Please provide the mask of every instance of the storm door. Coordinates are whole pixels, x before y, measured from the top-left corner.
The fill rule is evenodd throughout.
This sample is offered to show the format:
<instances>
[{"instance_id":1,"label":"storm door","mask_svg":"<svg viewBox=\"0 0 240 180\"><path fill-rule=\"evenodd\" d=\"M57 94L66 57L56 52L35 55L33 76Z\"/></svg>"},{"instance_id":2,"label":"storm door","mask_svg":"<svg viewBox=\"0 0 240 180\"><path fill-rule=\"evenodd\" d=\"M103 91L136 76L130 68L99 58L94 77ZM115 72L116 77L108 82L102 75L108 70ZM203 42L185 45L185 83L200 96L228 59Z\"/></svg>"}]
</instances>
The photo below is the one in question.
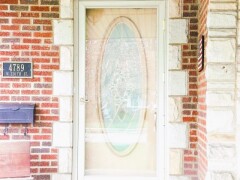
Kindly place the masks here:
<instances>
[{"instance_id":1,"label":"storm door","mask_svg":"<svg viewBox=\"0 0 240 180\"><path fill-rule=\"evenodd\" d=\"M85 75L85 97L80 100L84 103L85 118L84 126L84 176L89 177L143 177L147 179L159 176L159 164L158 145L159 135L157 130L159 107L159 82L158 29L158 18L159 10L156 8L110 8L86 8L85 13Z\"/></svg>"}]
</instances>

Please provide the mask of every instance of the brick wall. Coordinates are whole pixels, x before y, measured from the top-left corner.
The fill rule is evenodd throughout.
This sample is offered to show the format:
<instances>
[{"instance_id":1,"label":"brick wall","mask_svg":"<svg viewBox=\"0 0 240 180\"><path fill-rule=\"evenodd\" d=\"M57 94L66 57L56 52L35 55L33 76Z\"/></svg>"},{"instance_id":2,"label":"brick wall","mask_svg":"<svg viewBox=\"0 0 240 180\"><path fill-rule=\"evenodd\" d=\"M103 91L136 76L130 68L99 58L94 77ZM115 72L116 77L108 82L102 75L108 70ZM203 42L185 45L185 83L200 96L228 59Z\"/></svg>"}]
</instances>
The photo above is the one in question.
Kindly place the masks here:
<instances>
[{"instance_id":1,"label":"brick wall","mask_svg":"<svg viewBox=\"0 0 240 180\"><path fill-rule=\"evenodd\" d=\"M205 73L205 67L202 72L198 73L198 175L199 179L205 179L206 175L207 167L207 157L206 138L206 104L205 99L206 101L206 89L207 87ZM200 0L199 3L199 20L198 18L199 24L199 30L198 28L199 34L199 39L203 34L205 38L205 46L206 48L207 36L207 29L206 25L208 9L209 0ZM206 58L206 52L205 55L205 62L207 61Z\"/></svg>"},{"instance_id":2,"label":"brick wall","mask_svg":"<svg viewBox=\"0 0 240 180\"><path fill-rule=\"evenodd\" d=\"M198 30L198 0L183 0L183 17L189 20L189 26L188 43L183 45L182 46L182 68L188 71L189 76L188 83L189 81L188 88L188 96L182 98L183 106L183 122L188 123L189 127L189 148L184 150L184 174L190 176L192 180L197 178L197 167L198 169L197 160L197 154L198 156L197 147L197 142L198 140L197 133L197 87L198 89L197 82L197 74L196 70L197 54Z\"/></svg>"},{"instance_id":3,"label":"brick wall","mask_svg":"<svg viewBox=\"0 0 240 180\"><path fill-rule=\"evenodd\" d=\"M58 98L52 95L53 93L53 71L58 70L59 68L59 47L53 44L53 30L52 20L59 17L59 0L0 0L0 62L9 61L33 62L33 78L27 79L7 79L0 77L0 102L19 102L23 103L32 102L36 102L35 123L32 125L28 125L29 132L25 137L23 134L25 125L17 125L11 124L8 126L9 130L7 135L3 135L5 124L0 124L0 141L26 140L31 142L31 173L35 178L35 180L42 179L46 180L50 179L50 174L58 172L58 149L52 146L52 127L54 122L59 120L59 107Z\"/></svg>"}]
</instances>

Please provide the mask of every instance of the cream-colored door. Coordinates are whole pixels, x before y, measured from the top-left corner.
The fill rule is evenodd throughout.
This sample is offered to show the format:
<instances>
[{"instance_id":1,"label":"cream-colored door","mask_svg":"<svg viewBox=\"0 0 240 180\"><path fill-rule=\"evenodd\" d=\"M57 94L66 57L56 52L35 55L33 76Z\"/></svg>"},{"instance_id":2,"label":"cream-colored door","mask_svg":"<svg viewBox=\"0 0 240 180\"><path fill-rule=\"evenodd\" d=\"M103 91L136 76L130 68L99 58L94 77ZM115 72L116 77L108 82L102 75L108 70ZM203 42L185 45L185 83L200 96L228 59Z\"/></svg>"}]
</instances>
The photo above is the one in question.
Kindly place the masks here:
<instances>
[{"instance_id":1,"label":"cream-colored door","mask_svg":"<svg viewBox=\"0 0 240 180\"><path fill-rule=\"evenodd\" d=\"M86 78L85 85L87 104L86 102L85 129L85 175L144 176L155 176L157 171L156 132L157 87L157 14L157 10L153 8L95 8L86 10L86 70L85 74Z\"/></svg>"}]
</instances>

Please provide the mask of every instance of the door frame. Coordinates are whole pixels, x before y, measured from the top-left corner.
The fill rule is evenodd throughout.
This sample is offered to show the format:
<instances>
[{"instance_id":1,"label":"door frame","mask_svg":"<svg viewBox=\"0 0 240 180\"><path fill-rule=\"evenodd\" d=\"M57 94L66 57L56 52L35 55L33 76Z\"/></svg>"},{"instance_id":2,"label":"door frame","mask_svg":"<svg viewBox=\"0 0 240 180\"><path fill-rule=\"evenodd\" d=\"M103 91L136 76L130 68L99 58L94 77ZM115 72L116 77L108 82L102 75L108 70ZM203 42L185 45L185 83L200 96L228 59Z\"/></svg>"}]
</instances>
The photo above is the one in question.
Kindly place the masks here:
<instances>
[{"instance_id":1,"label":"door frame","mask_svg":"<svg viewBox=\"0 0 240 180\"><path fill-rule=\"evenodd\" d=\"M74 91L73 106L74 110L73 119L73 157L72 180L120 180L124 179L135 180L159 180L167 179L168 173L168 152L166 142L167 142L166 119L166 83L165 70L166 72L167 39L165 15L166 13L166 5L165 0L149 1L142 0L138 1L88 1L76 0L74 6ZM139 177L135 176L131 177L124 176L122 177L94 176L84 176L85 164L85 104L84 100L85 96L85 38L86 30L85 32L86 25L85 21L86 15L86 9L90 8L157 8L157 39L158 67L158 92L159 96L158 100L157 117L157 146L157 177Z\"/></svg>"}]
</instances>

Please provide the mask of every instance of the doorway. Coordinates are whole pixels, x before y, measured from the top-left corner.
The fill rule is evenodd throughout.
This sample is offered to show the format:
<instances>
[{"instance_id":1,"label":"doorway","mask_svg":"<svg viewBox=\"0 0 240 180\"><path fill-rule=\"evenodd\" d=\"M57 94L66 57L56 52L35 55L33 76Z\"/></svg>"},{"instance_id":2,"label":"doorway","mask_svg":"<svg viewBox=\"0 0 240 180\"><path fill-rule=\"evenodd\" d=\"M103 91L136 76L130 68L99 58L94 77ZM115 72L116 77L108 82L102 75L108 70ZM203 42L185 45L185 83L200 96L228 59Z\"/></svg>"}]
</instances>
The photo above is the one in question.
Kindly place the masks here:
<instances>
[{"instance_id":1,"label":"doorway","mask_svg":"<svg viewBox=\"0 0 240 180\"><path fill-rule=\"evenodd\" d=\"M78 158L78 179L130 179L155 179L164 178L165 155L164 102L164 83L163 79L164 65L164 32L163 28L164 10L164 5L163 1L145 2L133 2L129 1L125 2L84 2L80 1L79 16L79 37L78 94L79 100L77 118L78 116L78 146L77 150Z\"/></svg>"}]
</instances>

